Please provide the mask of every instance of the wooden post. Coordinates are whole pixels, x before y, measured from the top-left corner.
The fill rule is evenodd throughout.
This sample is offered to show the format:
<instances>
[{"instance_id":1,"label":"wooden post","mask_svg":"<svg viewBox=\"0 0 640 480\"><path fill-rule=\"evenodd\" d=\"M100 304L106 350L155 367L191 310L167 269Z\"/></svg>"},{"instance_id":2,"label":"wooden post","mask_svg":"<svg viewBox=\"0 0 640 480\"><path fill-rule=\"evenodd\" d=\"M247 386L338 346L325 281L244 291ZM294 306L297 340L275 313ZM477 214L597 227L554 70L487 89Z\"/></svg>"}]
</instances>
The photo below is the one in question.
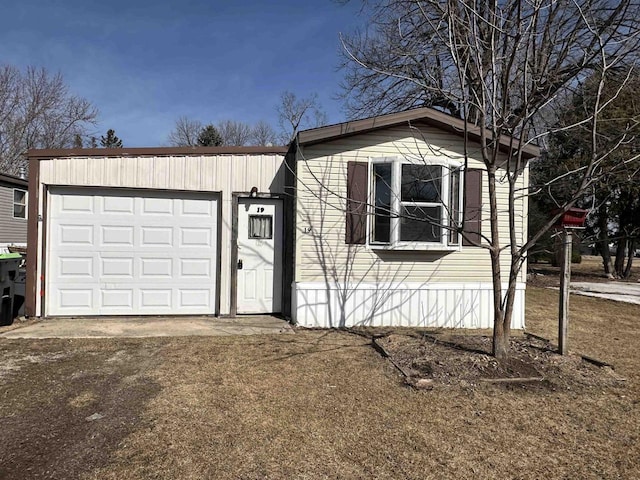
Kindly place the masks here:
<instances>
[{"instance_id":1,"label":"wooden post","mask_svg":"<svg viewBox=\"0 0 640 480\"><path fill-rule=\"evenodd\" d=\"M558 339L559 353L565 356L568 352L567 344L568 326L569 292L571 266L572 248L572 233L570 229L565 228L563 231L563 258L560 275L559 321Z\"/></svg>"}]
</instances>

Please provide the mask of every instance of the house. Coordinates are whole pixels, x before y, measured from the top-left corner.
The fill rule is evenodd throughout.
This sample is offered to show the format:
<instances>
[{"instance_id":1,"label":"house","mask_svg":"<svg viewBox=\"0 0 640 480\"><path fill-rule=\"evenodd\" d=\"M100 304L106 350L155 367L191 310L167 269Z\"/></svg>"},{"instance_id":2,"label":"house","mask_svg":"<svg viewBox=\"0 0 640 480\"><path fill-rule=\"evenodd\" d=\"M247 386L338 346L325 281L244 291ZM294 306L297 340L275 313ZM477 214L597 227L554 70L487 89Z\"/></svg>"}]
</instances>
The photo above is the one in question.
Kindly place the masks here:
<instances>
[{"instance_id":1,"label":"house","mask_svg":"<svg viewBox=\"0 0 640 480\"><path fill-rule=\"evenodd\" d=\"M0 174L0 252L6 251L7 247L13 245L22 247L26 246L27 236L27 213L28 195L27 190L28 184L26 180L21 178L5 174Z\"/></svg>"},{"instance_id":2,"label":"house","mask_svg":"<svg viewBox=\"0 0 640 480\"><path fill-rule=\"evenodd\" d=\"M428 107L300 132L290 147L241 147L63 150L30 151L29 260L27 286L27 314L37 316L115 315L225 315L279 313L302 326L323 328L359 325L384 325L482 328L491 327L492 288L489 255L480 245L482 234L488 234L487 184L475 142L478 132L469 127L467 157L464 153L464 123ZM518 285L513 327L524 327L524 269ZM516 203L521 212L516 227L518 238L526 239L526 201ZM499 199L506 200L508 185L499 183ZM538 150L527 146L525 156L534 158ZM507 239L507 217L499 225ZM507 161L509 140L501 140ZM507 269L510 261L505 254L502 267ZM464 223L466 234L461 236L459 226ZM520 183L527 184L526 170Z\"/></svg>"}]
</instances>

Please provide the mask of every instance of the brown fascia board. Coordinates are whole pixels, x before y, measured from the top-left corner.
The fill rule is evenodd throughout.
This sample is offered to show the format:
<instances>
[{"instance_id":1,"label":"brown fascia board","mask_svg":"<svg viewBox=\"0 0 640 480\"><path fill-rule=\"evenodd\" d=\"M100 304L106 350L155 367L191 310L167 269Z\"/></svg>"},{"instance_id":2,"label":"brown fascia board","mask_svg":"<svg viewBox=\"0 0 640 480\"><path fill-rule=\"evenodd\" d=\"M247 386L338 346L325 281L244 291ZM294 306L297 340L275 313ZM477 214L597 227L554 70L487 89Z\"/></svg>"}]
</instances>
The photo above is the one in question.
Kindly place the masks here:
<instances>
[{"instance_id":1,"label":"brown fascia board","mask_svg":"<svg viewBox=\"0 0 640 480\"><path fill-rule=\"evenodd\" d=\"M477 141L480 139L481 129L460 119L431 108L424 107L415 109L326 126L299 132L297 141L301 145L311 145L349 136L411 122L421 121L441 129L464 137L465 125L470 139ZM532 145L527 145L522 150L524 157L528 159L537 157L541 154L539 147ZM501 136L500 143L503 151L508 152L515 140L507 136ZM491 138L491 134L487 129L486 135Z\"/></svg>"},{"instance_id":2,"label":"brown fascia board","mask_svg":"<svg viewBox=\"0 0 640 480\"><path fill-rule=\"evenodd\" d=\"M22 187L28 187L28 181L19 177L16 177L12 175L4 174L0 174L0 181L2 182L11 184L16 185Z\"/></svg>"},{"instance_id":3,"label":"brown fascia board","mask_svg":"<svg viewBox=\"0 0 640 480\"><path fill-rule=\"evenodd\" d=\"M272 154L286 154L288 147L284 146L245 146L239 147L221 146L219 147L158 147L114 148L110 149L104 148L83 149L79 148L67 149L35 149L29 150L27 154L29 159L42 159L80 157L120 157L159 156L188 156L211 155L249 155Z\"/></svg>"}]
</instances>

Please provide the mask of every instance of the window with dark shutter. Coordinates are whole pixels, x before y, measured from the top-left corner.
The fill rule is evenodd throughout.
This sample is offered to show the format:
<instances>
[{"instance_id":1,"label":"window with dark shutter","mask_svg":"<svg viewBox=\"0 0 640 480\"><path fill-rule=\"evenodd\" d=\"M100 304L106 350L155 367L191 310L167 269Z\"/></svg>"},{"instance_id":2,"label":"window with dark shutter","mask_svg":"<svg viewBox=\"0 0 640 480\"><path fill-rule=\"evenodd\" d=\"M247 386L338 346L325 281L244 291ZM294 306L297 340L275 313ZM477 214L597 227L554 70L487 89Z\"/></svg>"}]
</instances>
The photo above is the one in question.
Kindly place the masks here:
<instances>
[{"instance_id":1,"label":"window with dark shutter","mask_svg":"<svg viewBox=\"0 0 640 480\"><path fill-rule=\"evenodd\" d=\"M480 244L481 240L481 226L482 216L481 212L482 206L482 169L467 169L465 175L464 190L465 188L464 224L463 245L470 246Z\"/></svg>"},{"instance_id":2,"label":"window with dark shutter","mask_svg":"<svg viewBox=\"0 0 640 480\"><path fill-rule=\"evenodd\" d=\"M360 162L350 161L347 165L347 189L346 222L345 243L350 244L366 244L366 224L368 188L368 162Z\"/></svg>"}]
</instances>

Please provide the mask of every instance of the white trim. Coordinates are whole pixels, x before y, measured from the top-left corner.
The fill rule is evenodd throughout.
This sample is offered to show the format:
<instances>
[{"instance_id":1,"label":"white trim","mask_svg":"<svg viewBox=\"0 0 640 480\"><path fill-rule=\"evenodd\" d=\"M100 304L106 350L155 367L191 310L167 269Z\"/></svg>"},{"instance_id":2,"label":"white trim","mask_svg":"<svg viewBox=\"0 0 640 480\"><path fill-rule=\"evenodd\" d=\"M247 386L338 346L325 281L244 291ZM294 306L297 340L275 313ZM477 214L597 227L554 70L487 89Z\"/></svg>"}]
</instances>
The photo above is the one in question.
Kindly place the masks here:
<instances>
[{"instance_id":1,"label":"white trim","mask_svg":"<svg viewBox=\"0 0 640 480\"><path fill-rule=\"evenodd\" d=\"M12 188L12 218L16 220L28 220L28 190L20 188ZM15 192L17 191L24 193L24 204L18 203L15 200ZM24 217L15 216L15 209L16 205L24 206Z\"/></svg>"},{"instance_id":2,"label":"white trim","mask_svg":"<svg viewBox=\"0 0 640 480\"><path fill-rule=\"evenodd\" d=\"M375 250L412 250L455 251L461 249L462 241L459 234L457 243L449 243L451 221L449 217L450 207L451 172L460 169L459 182L459 200L458 223L462 224L463 216L464 165L459 162L446 158L428 156L417 159L404 156L386 156L384 157L368 157L368 177L367 181L368 197L368 213L366 217L366 247ZM403 202L401 198L401 189L402 169L403 165L424 165L440 167L441 173L440 177L441 181L440 202ZM400 219L403 205L411 205L427 207L439 207L441 211L440 225L441 231L441 242L401 241L400 236ZM391 209L389 243L372 241L372 221L375 217L376 199L373 169L375 164L389 164L391 168Z\"/></svg>"},{"instance_id":3,"label":"white trim","mask_svg":"<svg viewBox=\"0 0 640 480\"><path fill-rule=\"evenodd\" d=\"M389 326L443 328L477 328L488 329L493 327L493 288L491 282L447 283L394 282L376 283L294 282L292 289L292 315L295 323L304 327L327 328L362 326ZM513 329L524 329L525 283L517 283L512 325Z\"/></svg>"}]
</instances>

